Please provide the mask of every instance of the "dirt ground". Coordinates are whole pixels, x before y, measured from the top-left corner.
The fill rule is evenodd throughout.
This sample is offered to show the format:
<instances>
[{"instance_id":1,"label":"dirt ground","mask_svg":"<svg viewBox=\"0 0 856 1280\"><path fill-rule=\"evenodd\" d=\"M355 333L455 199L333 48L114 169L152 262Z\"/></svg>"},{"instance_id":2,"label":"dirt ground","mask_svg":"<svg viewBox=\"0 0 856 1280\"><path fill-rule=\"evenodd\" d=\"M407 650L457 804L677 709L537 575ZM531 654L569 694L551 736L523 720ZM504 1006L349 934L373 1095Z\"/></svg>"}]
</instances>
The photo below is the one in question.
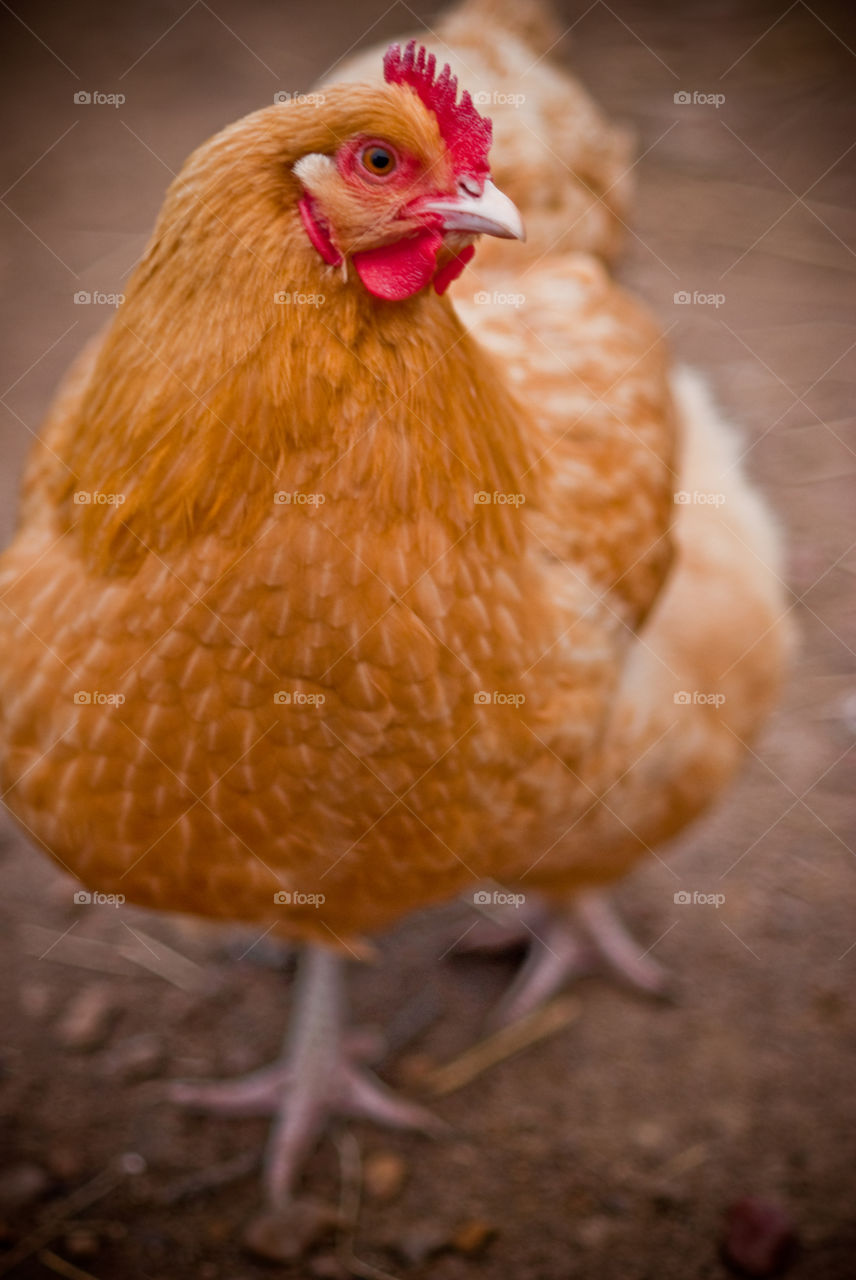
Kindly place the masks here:
<instances>
[{"instance_id":1,"label":"dirt ground","mask_svg":"<svg viewBox=\"0 0 856 1280\"><path fill-rule=\"evenodd\" d=\"M725 894L722 907L675 904L673 878L655 862L622 886L619 900L640 941L679 978L679 1001L656 1005L597 976L578 984L568 1025L431 1105L450 1127L441 1139L395 1137L355 1124L322 1144L306 1171L312 1193L345 1201L350 1227L310 1260L278 1271L243 1252L240 1232L258 1203L255 1173L266 1125L187 1116L161 1098L170 1076L239 1073L276 1054L289 1001L289 960L252 935L205 929L134 909L72 905L69 882L8 825L2 850L0 1272L27 1280L259 1280L266 1275L431 1277L435 1280L685 1280L728 1275L720 1255L726 1206L746 1195L765 1197L787 1213L802 1241L793 1280L843 1280L856 1274L856 1153L853 1061L856 936L852 753L856 731L854 552L854 190L856 22L836 5L577 3L562 6L571 33L560 49L611 114L639 132L638 194L620 275L657 309L677 354L708 370L721 402L746 430L750 466L788 527L793 608L804 639L786 699L726 801L666 856L686 890ZM159 0L147 5L16 3L4 7L2 331L3 534L11 530L19 466L61 371L104 318L103 307L74 305L76 290L115 292L143 245L171 173L198 141L282 88L306 88L352 45L403 32L431 17L422 3L317 0L311 5ZM427 1070L465 1050L513 970L507 962L443 958L470 918L458 905L408 921L382 943L383 964L351 971L355 1021L392 1025L382 1076L413 1096L423 1096ZM78 90L126 93L124 106L72 107ZM718 106L674 103L677 91L725 94ZM675 305L676 292L725 295L722 304Z\"/></svg>"}]
</instances>

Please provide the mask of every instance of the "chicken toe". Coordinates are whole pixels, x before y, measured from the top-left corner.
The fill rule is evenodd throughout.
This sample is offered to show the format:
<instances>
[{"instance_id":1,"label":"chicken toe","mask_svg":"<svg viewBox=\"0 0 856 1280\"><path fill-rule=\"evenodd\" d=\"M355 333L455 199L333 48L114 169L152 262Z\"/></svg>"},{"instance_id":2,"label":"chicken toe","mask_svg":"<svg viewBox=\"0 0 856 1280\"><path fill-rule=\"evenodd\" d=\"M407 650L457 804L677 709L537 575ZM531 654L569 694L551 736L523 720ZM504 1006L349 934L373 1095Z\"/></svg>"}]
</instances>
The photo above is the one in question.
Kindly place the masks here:
<instances>
[{"instance_id":1,"label":"chicken toe","mask_svg":"<svg viewBox=\"0 0 856 1280\"><path fill-rule=\"evenodd\" d=\"M576 921L608 968L625 980L631 986L645 993L665 999L671 998L674 984L671 974L649 955L652 948L643 950L630 933L607 895L601 891L590 890L579 893L575 899L573 908Z\"/></svg>"},{"instance_id":2,"label":"chicken toe","mask_svg":"<svg viewBox=\"0 0 856 1280\"><path fill-rule=\"evenodd\" d=\"M546 913L535 927L523 924L529 936L526 956L509 988L489 1016L489 1025L495 1028L510 1025L531 1013L571 981L591 973L598 957L569 919L557 913Z\"/></svg>"}]
</instances>

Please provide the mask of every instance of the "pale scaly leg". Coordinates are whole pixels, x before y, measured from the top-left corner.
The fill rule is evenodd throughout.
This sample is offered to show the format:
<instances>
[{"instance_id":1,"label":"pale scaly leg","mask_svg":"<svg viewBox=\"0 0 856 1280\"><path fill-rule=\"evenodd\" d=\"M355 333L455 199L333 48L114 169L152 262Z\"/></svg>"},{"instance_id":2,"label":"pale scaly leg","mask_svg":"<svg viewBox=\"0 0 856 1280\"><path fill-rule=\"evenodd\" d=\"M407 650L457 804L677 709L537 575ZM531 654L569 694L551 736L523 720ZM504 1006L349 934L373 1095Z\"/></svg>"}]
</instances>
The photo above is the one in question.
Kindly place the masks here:
<instances>
[{"instance_id":1,"label":"pale scaly leg","mask_svg":"<svg viewBox=\"0 0 856 1280\"><path fill-rule=\"evenodd\" d=\"M671 977L632 937L604 891L587 890L577 894L565 909L559 910L540 901L536 907L527 901L525 911L505 915L508 925L489 920L482 922L463 938L456 950L460 953L476 951L493 952L526 946L526 957L511 986L490 1017L493 1026L507 1025L529 1014L573 980L592 973L600 962L634 988L656 996L666 997L671 994Z\"/></svg>"},{"instance_id":2,"label":"pale scaly leg","mask_svg":"<svg viewBox=\"0 0 856 1280\"><path fill-rule=\"evenodd\" d=\"M236 1116L274 1114L264 1162L264 1183L267 1211L250 1227L250 1244L261 1241L269 1257L294 1257L310 1242L320 1227L335 1220L334 1210L297 1197L296 1191L302 1167L331 1117L359 1117L397 1128L437 1133L442 1123L425 1109L399 1098L376 1077L353 1062L343 1031L343 1007L342 958L323 947L307 946L299 961L293 1012L280 1061L241 1079L226 1081L175 1082L170 1089L171 1100L196 1109Z\"/></svg>"}]
</instances>

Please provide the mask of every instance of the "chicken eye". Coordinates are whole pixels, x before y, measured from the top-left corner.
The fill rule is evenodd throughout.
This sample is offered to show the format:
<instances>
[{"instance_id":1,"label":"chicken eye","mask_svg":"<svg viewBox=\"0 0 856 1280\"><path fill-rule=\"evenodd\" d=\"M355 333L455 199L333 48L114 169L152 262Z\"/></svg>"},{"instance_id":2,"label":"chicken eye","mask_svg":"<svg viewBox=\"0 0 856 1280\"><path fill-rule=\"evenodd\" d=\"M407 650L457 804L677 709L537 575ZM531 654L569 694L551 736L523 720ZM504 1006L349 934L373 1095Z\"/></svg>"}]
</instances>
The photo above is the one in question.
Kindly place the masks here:
<instances>
[{"instance_id":1,"label":"chicken eye","mask_svg":"<svg viewBox=\"0 0 856 1280\"><path fill-rule=\"evenodd\" d=\"M385 177L394 171L397 163L394 155L389 149L376 145L370 145L363 150L361 157L362 164L367 171L374 176Z\"/></svg>"}]
</instances>

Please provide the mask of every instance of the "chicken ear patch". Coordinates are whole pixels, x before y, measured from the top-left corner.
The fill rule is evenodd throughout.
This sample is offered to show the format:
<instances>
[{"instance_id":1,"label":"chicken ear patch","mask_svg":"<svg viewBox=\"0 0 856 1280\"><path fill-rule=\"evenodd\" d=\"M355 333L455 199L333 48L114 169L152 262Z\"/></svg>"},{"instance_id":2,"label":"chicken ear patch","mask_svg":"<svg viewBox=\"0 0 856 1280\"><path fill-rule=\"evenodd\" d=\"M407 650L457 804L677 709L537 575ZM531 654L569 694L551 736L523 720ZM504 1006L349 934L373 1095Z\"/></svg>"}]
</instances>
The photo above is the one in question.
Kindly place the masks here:
<instances>
[{"instance_id":1,"label":"chicken ear patch","mask_svg":"<svg viewBox=\"0 0 856 1280\"><path fill-rule=\"evenodd\" d=\"M441 235L434 231L424 231L415 236L376 249L354 254L353 264L365 288L376 297L390 301L399 301L410 297L425 287L432 279L436 270L436 256L443 242Z\"/></svg>"}]
</instances>

